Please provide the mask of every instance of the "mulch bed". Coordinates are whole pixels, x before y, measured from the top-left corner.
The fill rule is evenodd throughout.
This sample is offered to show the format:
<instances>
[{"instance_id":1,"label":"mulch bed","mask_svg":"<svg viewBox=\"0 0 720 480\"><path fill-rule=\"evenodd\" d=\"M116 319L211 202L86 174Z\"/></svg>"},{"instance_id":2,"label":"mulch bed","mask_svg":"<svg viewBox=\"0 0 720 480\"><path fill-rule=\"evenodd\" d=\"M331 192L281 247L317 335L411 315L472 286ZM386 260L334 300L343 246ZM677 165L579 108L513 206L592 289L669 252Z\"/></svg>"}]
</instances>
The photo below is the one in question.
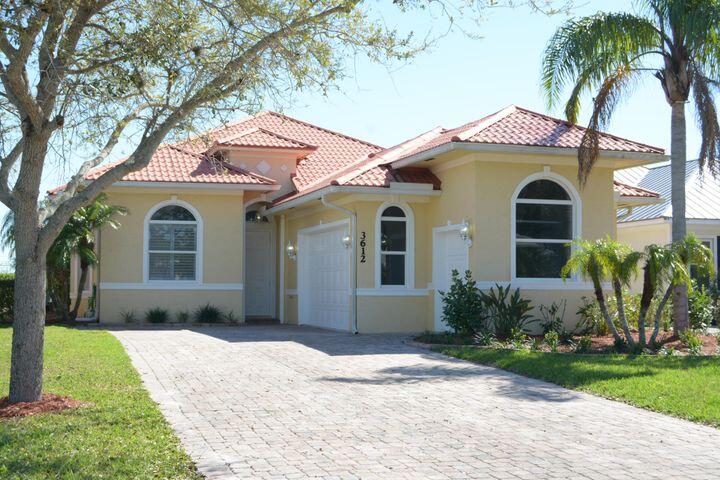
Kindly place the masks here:
<instances>
[{"instance_id":1,"label":"mulch bed","mask_svg":"<svg viewBox=\"0 0 720 480\"><path fill-rule=\"evenodd\" d=\"M0 398L0 419L5 419L29 416L44 413L54 413L70 409L80 408L88 404L75 400L71 398L54 394L43 394L41 400L36 402L27 402L9 403L8 397L4 397Z\"/></svg>"}]
</instances>

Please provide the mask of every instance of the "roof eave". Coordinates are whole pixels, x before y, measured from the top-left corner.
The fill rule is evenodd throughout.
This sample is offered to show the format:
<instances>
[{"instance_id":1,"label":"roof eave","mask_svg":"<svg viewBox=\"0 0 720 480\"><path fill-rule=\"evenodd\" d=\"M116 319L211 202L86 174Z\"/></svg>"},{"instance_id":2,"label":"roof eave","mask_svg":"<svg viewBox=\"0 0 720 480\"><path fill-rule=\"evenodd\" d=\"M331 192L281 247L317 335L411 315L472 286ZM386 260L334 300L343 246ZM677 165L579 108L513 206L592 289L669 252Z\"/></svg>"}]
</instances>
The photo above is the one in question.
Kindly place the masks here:
<instances>
[{"instance_id":1,"label":"roof eave","mask_svg":"<svg viewBox=\"0 0 720 480\"><path fill-rule=\"evenodd\" d=\"M119 181L111 185L111 187L146 188L166 188L193 189L199 190L203 189L218 190L233 190L262 191L278 191L282 186L278 184L270 185L265 184L213 183L191 182L165 182L143 181Z\"/></svg>"},{"instance_id":2,"label":"roof eave","mask_svg":"<svg viewBox=\"0 0 720 480\"><path fill-rule=\"evenodd\" d=\"M514 145L477 143L471 142L449 142L433 148L396 161L389 164L395 169L410 166L415 164L455 150L461 150L475 152L500 153L515 153L545 155L577 156L578 148L568 148ZM605 158L639 161L640 165L654 163L665 160L669 157L662 153L627 152L622 151L601 150L601 156Z\"/></svg>"},{"instance_id":3,"label":"roof eave","mask_svg":"<svg viewBox=\"0 0 720 480\"><path fill-rule=\"evenodd\" d=\"M382 194L424 196L439 196L441 191L435 189L433 184L425 183L405 183L391 182L390 187L350 186L330 185L279 204L267 210L266 213L271 214L277 213L300 206L314 200L318 200L324 195L339 193Z\"/></svg>"}]
</instances>

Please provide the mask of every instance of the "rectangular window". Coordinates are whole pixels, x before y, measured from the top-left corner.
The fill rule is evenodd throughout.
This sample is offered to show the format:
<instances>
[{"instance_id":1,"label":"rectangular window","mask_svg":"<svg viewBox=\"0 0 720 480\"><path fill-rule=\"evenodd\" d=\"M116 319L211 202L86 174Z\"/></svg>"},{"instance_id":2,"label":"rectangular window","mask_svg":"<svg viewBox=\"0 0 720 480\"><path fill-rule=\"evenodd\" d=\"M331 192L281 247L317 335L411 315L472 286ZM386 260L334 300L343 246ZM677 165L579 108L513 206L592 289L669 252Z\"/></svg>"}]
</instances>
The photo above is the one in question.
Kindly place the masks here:
<instances>
[{"instance_id":1,"label":"rectangular window","mask_svg":"<svg viewBox=\"0 0 720 480\"><path fill-rule=\"evenodd\" d=\"M192 281L196 279L196 244L197 238L196 225L156 223L152 223L149 227L148 280L175 280Z\"/></svg>"},{"instance_id":2,"label":"rectangular window","mask_svg":"<svg viewBox=\"0 0 720 480\"><path fill-rule=\"evenodd\" d=\"M560 278L562 268L568 260L570 256L570 247L563 243L525 242L517 242L516 247L516 276L520 278Z\"/></svg>"}]
</instances>

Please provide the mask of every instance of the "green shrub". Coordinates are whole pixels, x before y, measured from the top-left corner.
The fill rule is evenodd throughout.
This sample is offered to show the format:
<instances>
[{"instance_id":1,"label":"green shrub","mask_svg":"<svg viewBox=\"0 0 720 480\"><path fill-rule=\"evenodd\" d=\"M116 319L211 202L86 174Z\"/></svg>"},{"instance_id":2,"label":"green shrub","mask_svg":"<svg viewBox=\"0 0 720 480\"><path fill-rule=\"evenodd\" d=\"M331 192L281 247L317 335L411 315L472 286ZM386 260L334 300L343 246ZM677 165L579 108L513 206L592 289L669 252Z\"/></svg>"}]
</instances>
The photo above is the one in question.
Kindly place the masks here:
<instances>
[{"instance_id":1,"label":"green shrub","mask_svg":"<svg viewBox=\"0 0 720 480\"><path fill-rule=\"evenodd\" d=\"M679 335L680 339L683 345L687 347L690 354L693 355L700 355L702 352L703 341L702 340L697 333L692 330L687 330Z\"/></svg>"},{"instance_id":2,"label":"green shrub","mask_svg":"<svg viewBox=\"0 0 720 480\"><path fill-rule=\"evenodd\" d=\"M564 317L567 303L565 299L559 303L553 302L549 307L545 305L540 305L539 309L541 317L541 323L542 333L545 334L551 331L561 334L566 330L564 326Z\"/></svg>"},{"instance_id":3,"label":"green shrub","mask_svg":"<svg viewBox=\"0 0 720 480\"><path fill-rule=\"evenodd\" d=\"M190 320L190 315L189 311L185 310L181 310L183 311L179 311L175 314L175 318L178 323L188 323Z\"/></svg>"},{"instance_id":4,"label":"green shrub","mask_svg":"<svg viewBox=\"0 0 720 480\"><path fill-rule=\"evenodd\" d=\"M558 351L559 340L559 336L558 332L554 331L548 331L544 336L544 340L552 352L554 353Z\"/></svg>"},{"instance_id":5,"label":"green shrub","mask_svg":"<svg viewBox=\"0 0 720 480\"><path fill-rule=\"evenodd\" d=\"M197 309L194 313L194 320L199 323L220 323L223 318L223 313L219 308L207 303L207 304Z\"/></svg>"},{"instance_id":6,"label":"green shrub","mask_svg":"<svg viewBox=\"0 0 720 480\"><path fill-rule=\"evenodd\" d=\"M13 316L14 292L14 282L15 274L0 274L0 322L12 322Z\"/></svg>"},{"instance_id":7,"label":"green shrub","mask_svg":"<svg viewBox=\"0 0 720 480\"><path fill-rule=\"evenodd\" d=\"M505 287L496 284L497 290L491 288L488 294L481 292L481 297L489 319L494 329L495 334L497 338L503 340L507 339L512 335L513 329L526 330L528 325L535 321L529 313L534 308L530 305L530 301L521 297L519 289L510 294L511 286Z\"/></svg>"},{"instance_id":8,"label":"green shrub","mask_svg":"<svg viewBox=\"0 0 720 480\"><path fill-rule=\"evenodd\" d=\"M580 333L602 336L610 334L609 329L601 313L596 298L582 297L582 304L577 311L580 321L576 329ZM639 315L641 294L631 294L625 290L623 295L626 317L630 328L637 328L637 322ZM605 298L608 312L618 330L622 329L619 319L617 309L617 301L613 294ZM672 311L671 302L667 302L662 312L660 321L663 330L668 331L671 325ZM646 318L646 329L652 329L656 311L659 305L659 299L654 297Z\"/></svg>"},{"instance_id":9,"label":"green shrub","mask_svg":"<svg viewBox=\"0 0 720 480\"><path fill-rule=\"evenodd\" d=\"M124 310L122 310L120 314L122 319L124 323L133 323L137 322L136 313L132 310L128 311Z\"/></svg>"},{"instance_id":10,"label":"green shrub","mask_svg":"<svg viewBox=\"0 0 720 480\"><path fill-rule=\"evenodd\" d=\"M166 323L169 319L170 316L168 310L160 307L155 307L148 310L145 314L145 320L150 323L156 323L154 324L162 323Z\"/></svg>"},{"instance_id":11,"label":"green shrub","mask_svg":"<svg viewBox=\"0 0 720 480\"><path fill-rule=\"evenodd\" d=\"M513 348L517 350L526 348L529 338L527 334L520 328L512 328L508 340Z\"/></svg>"},{"instance_id":12,"label":"green shrub","mask_svg":"<svg viewBox=\"0 0 720 480\"><path fill-rule=\"evenodd\" d=\"M443 321L455 332L464 336L474 336L486 329L485 311L481 295L469 270L461 277L458 271L453 269L450 289L446 292L439 292L443 302Z\"/></svg>"},{"instance_id":13,"label":"green shrub","mask_svg":"<svg viewBox=\"0 0 720 480\"><path fill-rule=\"evenodd\" d=\"M692 329L701 330L705 330L712 324L715 317L715 312L716 306L713 298L707 287L698 284L694 282L694 288L688 294L688 307L690 324Z\"/></svg>"},{"instance_id":14,"label":"green shrub","mask_svg":"<svg viewBox=\"0 0 720 480\"><path fill-rule=\"evenodd\" d=\"M591 347L592 343L590 335L584 335L579 339L577 344L575 348L575 353L586 353L590 352Z\"/></svg>"},{"instance_id":15,"label":"green shrub","mask_svg":"<svg viewBox=\"0 0 720 480\"><path fill-rule=\"evenodd\" d=\"M239 323L239 319L235 316L234 312L232 310L222 315L222 318L224 322L232 324L236 324Z\"/></svg>"}]
</instances>

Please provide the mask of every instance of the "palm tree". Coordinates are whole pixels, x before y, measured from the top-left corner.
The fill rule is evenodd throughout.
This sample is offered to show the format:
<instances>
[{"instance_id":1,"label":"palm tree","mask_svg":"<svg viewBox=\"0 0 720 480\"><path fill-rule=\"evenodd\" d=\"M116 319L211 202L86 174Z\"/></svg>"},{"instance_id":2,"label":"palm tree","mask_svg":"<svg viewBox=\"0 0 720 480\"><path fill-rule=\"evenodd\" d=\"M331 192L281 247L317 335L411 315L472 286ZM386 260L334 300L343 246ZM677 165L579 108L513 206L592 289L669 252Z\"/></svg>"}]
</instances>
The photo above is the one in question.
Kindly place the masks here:
<instances>
[{"instance_id":1,"label":"palm tree","mask_svg":"<svg viewBox=\"0 0 720 480\"><path fill-rule=\"evenodd\" d=\"M600 254L604 256L608 265L614 293L616 300L618 315L626 340L631 349L634 347L635 343L631 333L624 306L624 294L623 289L629 287L630 283L637 274L637 267L638 263L642 257L642 253L633 251L629 246L607 238L600 241Z\"/></svg>"},{"instance_id":2,"label":"palm tree","mask_svg":"<svg viewBox=\"0 0 720 480\"><path fill-rule=\"evenodd\" d=\"M589 92L594 94L593 111L578 152L578 177L582 185L586 182L599 154L599 131L607 127L615 108L644 74L652 74L659 82L672 112L670 122L671 126L672 236L673 242L682 242L686 234L685 206L686 144L685 105L692 93L702 138L699 156L701 168L708 170L715 176L718 172L718 156L720 152L720 126L714 101L715 90L720 86L720 0L637 0L638 13L598 13L588 17L570 20L558 29L547 45L543 61L542 85L551 106L558 103L566 87L573 86L564 109L569 122L577 123L582 95ZM673 315L676 330L683 331L689 327L687 304L687 285L681 283L674 288Z\"/></svg>"},{"instance_id":3,"label":"palm tree","mask_svg":"<svg viewBox=\"0 0 720 480\"><path fill-rule=\"evenodd\" d=\"M63 228L48 251L47 258L47 270L48 292L58 318L63 321L76 318L82 298L82 292L86 283L89 268L97 263L95 248L97 231L105 227L117 228L120 224L114 217L127 214L127 208L107 203L107 195L102 194L91 204L77 210ZM0 246L13 252L14 242L13 226L15 221L11 212L7 212L0 229ZM78 255L80 262L80 272L77 288L77 294L72 311L69 311L70 301L70 267L73 254Z\"/></svg>"},{"instance_id":4,"label":"palm tree","mask_svg":"<svg viewBox=\"0 0 720 480\"><path fill-rule=\"evenodd\" d=\"M573 274L578 274L591 280L600 311L609 330L617 342L623 341L609 313L602 283L612 278L612 266L607 254L606 239L591 242L583 239L575 239L573 243L573 250L570 258L561 272L564 279Z\"/></svg>"},{"instance_id":5,"label":"palm tree","mask_svg":"<svg viewBox=\"0 0 720 480\"><path fill-rule=\"evenodd\" d=\"M87 280L89 268L97 263L96 247L96 232L105 227L118 228L120 224L115 217L127 214L127 208L120 206L107 204L107 195L101 194L93 203L76 211L66 226L72 233L75 239L75 253L79 256L80 272L74 306L70 314L73 319L77 317L78 312L82 298L82 293Z\"/></svg>"}]
</instances>

